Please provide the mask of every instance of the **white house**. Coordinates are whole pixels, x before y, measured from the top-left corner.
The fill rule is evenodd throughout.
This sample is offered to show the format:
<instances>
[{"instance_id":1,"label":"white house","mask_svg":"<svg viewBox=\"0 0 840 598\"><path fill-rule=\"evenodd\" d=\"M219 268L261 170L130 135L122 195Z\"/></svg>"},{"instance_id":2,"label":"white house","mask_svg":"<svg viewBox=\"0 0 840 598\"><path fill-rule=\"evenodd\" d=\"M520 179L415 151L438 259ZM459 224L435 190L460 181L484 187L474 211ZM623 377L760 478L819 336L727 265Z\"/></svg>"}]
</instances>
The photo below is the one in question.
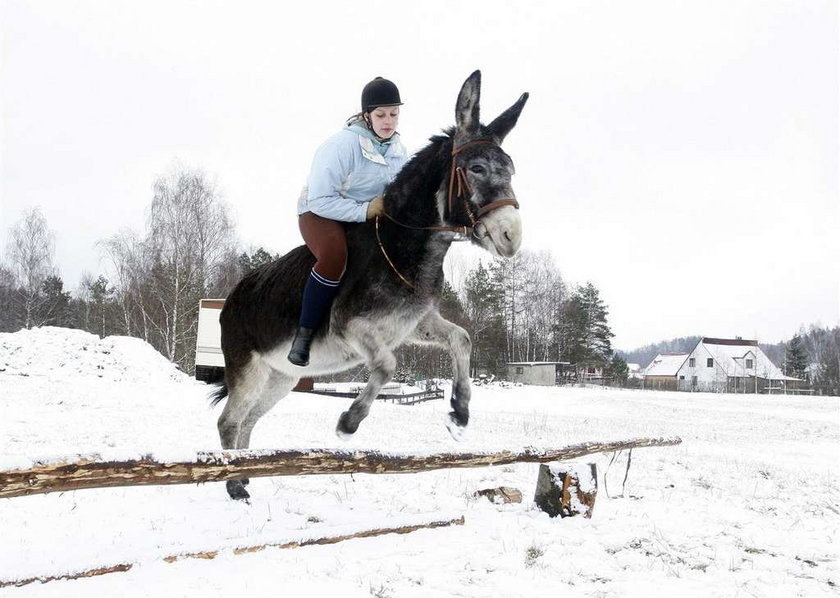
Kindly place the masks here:
<instances>
[{"instance_id":1,"label":"white house","mask_svg":"<svg viewBox=\"0 0 840 598\"><path fill-rule=\"evenodd\" d=\"M678 389L690 391L733 392L755 393L784 392L789 386L796 387L801 381L783 374L781 370L770 361L754 340L707 338L700 340L693 350L687 355L676 373Z\"/></svg>"}]
</instances>

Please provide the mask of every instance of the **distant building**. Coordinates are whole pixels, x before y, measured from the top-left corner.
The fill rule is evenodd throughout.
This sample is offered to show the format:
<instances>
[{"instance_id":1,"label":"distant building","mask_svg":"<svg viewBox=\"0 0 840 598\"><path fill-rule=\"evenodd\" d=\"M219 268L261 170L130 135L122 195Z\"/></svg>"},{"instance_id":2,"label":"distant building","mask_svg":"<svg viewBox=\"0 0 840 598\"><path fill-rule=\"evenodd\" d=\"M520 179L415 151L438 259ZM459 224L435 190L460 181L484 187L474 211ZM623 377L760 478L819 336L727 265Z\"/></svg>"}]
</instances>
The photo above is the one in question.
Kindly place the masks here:
<instances>
[{"instance_id":1,"label":"distant building","mask_svg":"<svg viewBox=\"0 0 840 598\"><path fill-rule=\"evenodd\" d=\"M647 367L643 370L643 388L647 389L664 390L679 390L678 377L678 373L689 354L666 354L658 354Z\"/></svg>"},{"instance_id":2,"label":"distant building","mask_svg":"<svg viewBox=\"0 0 840 598\"><path fill-rule=\"evenodd\" d=\"M644 388L669 390L742 393L779 393L799 390L805 384L802 380L784 375L780 369L774 365L754 340L734 339L723 339L707 337L701 339L689 354L662 354L657 356L645 370Z\"/></svg>"},{"instance_id":3,"label":"distant building","mask_svg":"<svg viewBox=\"0 0 840 598\"><path fill-rule=\"evenodd\" d=\"M518 383L533 385L553 386L559 382L562 376L564 366L568 366L569 362L511 362L507 364L507 380Z\"/></svg>"},{"instance_id":4,"label":"distant building","mask_svg":"<svg viewBox=\"0 0 840 598\"><path fill-rule=\"evenodd\" d=\"M701 391L743 393L759 393L782 392L799 388L803 381L784 375L782 371L771 362L755 340L706 338L700 340L688 357L678 373L678 382L681 390L694 390Z\"/></svg>"}]
</instances>

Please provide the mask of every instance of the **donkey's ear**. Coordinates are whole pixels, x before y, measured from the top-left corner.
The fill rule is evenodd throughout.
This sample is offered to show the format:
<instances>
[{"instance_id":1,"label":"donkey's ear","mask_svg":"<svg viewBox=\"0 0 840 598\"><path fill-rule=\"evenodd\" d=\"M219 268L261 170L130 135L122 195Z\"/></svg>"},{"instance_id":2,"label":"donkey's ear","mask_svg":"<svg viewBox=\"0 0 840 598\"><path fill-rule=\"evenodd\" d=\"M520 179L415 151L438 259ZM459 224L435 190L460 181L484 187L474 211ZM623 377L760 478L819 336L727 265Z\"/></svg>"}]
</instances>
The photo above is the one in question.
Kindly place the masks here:
<instances>
[{"instance_id":1,"label":"donkey's ear","mask_svg":"<svg viewBox=\"0 0 840 598\"><path fill-rule=\"evenodd\" d=\"M462 143L474 137L477 133L479 129L479 109L481 78L480 70L476 70L467 79L464 83L459 94L456 106L456 142Z\"/></svg>"},{"instance_id":2,"label":"donkey's ear","mask_svg":"<svg viewBox=\"0 0 840 598\"><path fill-rule=\"evenodd\" d=\"M516 124L520 114L530 94L526 92L510 107L489 124L486 128L488 132L494 136L500 145L504 139Z\"/></svg>"}]
</instances>

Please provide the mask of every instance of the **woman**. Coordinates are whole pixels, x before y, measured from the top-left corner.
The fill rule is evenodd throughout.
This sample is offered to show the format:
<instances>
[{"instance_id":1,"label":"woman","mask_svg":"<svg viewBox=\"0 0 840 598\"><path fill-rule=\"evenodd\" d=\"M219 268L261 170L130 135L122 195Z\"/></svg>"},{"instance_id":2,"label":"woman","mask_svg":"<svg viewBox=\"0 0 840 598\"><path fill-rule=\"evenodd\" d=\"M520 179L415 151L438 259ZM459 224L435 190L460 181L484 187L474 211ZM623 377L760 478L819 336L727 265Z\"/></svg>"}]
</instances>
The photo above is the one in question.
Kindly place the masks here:
<instances>
[{"instance_id":1,"label":"woman","mask_svg":"<svg viewBox=\"0 0 840 598\"><path fill-rule=\"evenodd\" d=\"M361 112L350 119L341 131L327 140L316 152L307 185L298 202L299 226L305 243L316 258L316 262L305 285L299 326L288 357L291 364L308 366L310 347L315 333L329 313L333 299L337 293L347 261L347 252L344 222L362 222L383 213L383 192L409 158L397 132L401 102L399 90L393 82L378 76L363 88L361 99Z\"/></svg>"}]
</instances>

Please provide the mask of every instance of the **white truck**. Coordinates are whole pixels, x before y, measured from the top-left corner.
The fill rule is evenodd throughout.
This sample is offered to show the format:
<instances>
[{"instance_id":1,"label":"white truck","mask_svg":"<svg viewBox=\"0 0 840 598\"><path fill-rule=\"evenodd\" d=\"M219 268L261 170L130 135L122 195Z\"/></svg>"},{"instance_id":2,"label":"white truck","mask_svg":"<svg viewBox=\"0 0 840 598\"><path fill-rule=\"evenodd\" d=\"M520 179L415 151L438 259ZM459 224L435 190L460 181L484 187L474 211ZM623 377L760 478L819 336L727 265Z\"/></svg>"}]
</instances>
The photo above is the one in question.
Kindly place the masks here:
<instances>
[{"instance_id":1,"label":"white truck","mask_svg":"<svg viewBox=\"0 0 840 598\"><path fill-rule=\"evenodd\" d=\"M221 348L221 331L219 319L225 300L221 299L201 299L199 303L199 312L195 358L195 379L211 383L221 381L224 374L224 359Z\"/></svg>"}]
</instances>

